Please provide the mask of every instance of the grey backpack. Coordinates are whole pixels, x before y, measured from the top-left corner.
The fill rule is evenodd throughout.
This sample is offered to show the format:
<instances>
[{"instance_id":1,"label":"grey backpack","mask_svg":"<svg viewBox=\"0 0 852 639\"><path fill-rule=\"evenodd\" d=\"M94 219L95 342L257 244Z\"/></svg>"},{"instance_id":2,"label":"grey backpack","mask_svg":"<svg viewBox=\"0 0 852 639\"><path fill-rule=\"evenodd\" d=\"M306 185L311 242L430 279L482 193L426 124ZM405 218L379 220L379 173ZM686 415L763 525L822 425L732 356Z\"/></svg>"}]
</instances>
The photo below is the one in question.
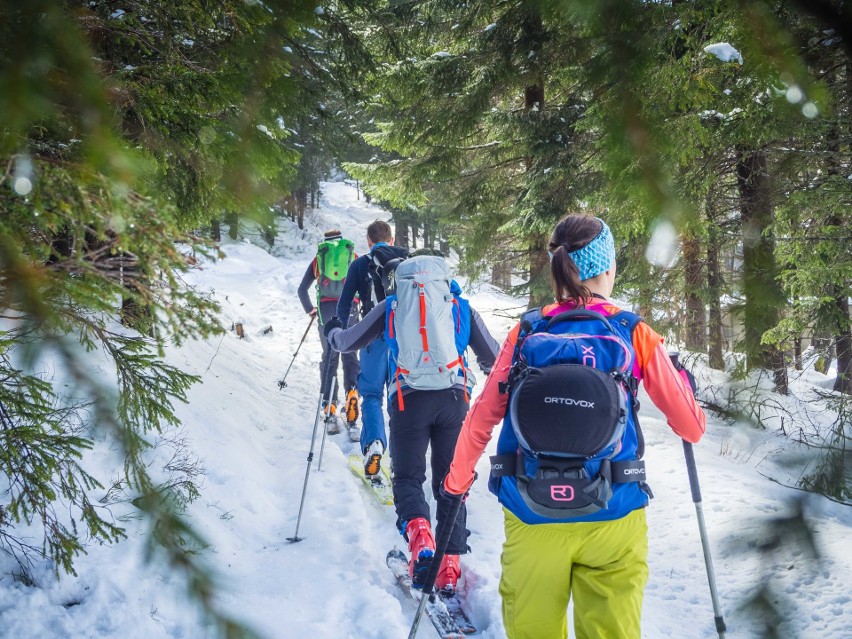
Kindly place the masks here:
<instances>
[{"instance_id":1,"label":"grey backpack","mask_svg":"<svg viewBox=\"0 0 852 639\"><path fill-rule=\"evenodd\" d=\"M459 303L451 291L452 275L444 257L425 255L410 258L400 263L395 270L396 294L388 298L389 309L387 334L389 346L396 368L396 383L401 392L401 379L408 387L419 390L439 390L453 387L459 379L466 380L468 376L463 355L469 337L460 336ZM402 408L402 392L398 396Z\"/></svg>"}]
</instances>

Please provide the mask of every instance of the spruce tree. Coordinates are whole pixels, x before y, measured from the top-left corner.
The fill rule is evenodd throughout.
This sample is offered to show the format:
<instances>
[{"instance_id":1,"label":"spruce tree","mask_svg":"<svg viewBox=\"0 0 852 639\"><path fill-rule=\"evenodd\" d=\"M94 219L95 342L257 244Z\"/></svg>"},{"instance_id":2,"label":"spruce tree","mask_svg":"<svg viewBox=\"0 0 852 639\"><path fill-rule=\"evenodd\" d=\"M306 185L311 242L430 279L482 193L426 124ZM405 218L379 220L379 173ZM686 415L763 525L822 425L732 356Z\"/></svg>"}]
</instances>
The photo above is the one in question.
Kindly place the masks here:
<instances>
[{"instance_id":1,"label":"spruce tree","mask_svg":"<svg viewBox=\"0 0 852 639\"><path fill-rule=\"evenodd\" d=\"M398 17L398 29L408 32L410 45L404 58L396 59L377 75L370 107L380 132L365 136L368 141L395 155L385 162L347 166L376 196L402 208L427 208L440 216L440 220L426 219L426 224L444 226L463 248L464 265L472 272L482 272L489 262L507 262L524 283L520 289L530 294L530 303L539 304L550 295L541 273L547 261L546 240L556 220L570 209L581 207L595 175L583 165L589 150L576 127L586 108L570 70L575 59L570 28L534 3L517 1L508 3L484 2L462 7L455 3L439 2L410 7Z\"/></svg>"},{"instance_id":2,"label":"spruce tree","mask_svg":"<svg viewBox=\"0 0 852 639\"><path fill-rule=\"evenodd\" d=\"M153 550L186 576L188 588L225 636L237 636L239 626L213 607L211 574L192 550L199 537L180 516L181 504L197 495L191 484L157 483L150 474L146 454L160 430L178 424L174 408L197 378L163 362L164 348L192 338L204 338L222 330L215 302L182 281L194 254L216 258L216 250L191 233L228 210L263 211L295 173L298 153L282 143L290 133L281 124L302 106L282 46L316 18L311 2L220 3L124 2L119 10L110 2L71 3L58 0L36 0L24 3L6 3L0 23L0 162L0 301L6 321L0 330L0 473L7 496L0 508L0 546L19 560L23 576L33 556L50 558L57 574L74 571L74 558L85 549L85 540L114 543L125 534L99 501L111 499L102 479L85 472L84 459L94 440L109 437L120 443L125 456L123 476L116 484L151 523ZM17 528L30 524L43 526L42 543L24 542ZM96 370L92 358L105 358L114 367L111 379ZM53 376L43 372L45 359L53 363Z\"/></svg>"}]
</instances>

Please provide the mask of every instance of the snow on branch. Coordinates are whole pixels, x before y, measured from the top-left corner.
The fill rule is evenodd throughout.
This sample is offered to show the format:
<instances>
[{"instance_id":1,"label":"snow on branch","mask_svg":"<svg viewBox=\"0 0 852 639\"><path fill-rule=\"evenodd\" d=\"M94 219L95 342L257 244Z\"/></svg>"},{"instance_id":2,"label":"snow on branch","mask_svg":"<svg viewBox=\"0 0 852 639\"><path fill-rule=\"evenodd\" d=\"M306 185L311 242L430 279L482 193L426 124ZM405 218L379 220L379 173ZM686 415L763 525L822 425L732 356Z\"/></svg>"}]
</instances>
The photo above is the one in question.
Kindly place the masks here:
<instances>
[{"instance_id":1,"label":"snow on branch","mask_svg":"<svg viewBox=\"0 0 852 639\"><path fill-rule=\"evenodd\" d=\"M705 52L718 58L720 61L725 62L737 61L741 65L744 63L743 58L739 51L727 42L723 42L709 45L703 48Z\"/></svg>"}]
</instances>

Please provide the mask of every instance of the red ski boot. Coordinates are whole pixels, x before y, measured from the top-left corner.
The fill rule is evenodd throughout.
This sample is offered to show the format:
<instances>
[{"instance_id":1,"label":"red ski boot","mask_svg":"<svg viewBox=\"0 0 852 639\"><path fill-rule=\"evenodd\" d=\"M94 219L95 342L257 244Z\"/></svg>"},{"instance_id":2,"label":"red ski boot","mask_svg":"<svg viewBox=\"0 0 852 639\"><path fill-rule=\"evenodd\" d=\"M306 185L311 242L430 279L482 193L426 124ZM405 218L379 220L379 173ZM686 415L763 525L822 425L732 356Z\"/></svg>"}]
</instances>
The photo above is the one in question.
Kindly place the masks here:
<instances>
[{"instance_id":1,"label":"red ski boot","mask_svg":"<svg viewBox=\"0 0 852 639\"><path fill-rule=\"evenodd\" d=\"M408 540L411 555L410 564L410 574L412 578L412 587L416 589L422 589L431 565L435 549L435 542L429 521L421 517L409 521L406 527L406 536Z\"/></svg>"},{"instance_id":2,"label":"red ski boot","mask_svg":"<svg viewBox=\"0 0 852 639\"><path fill-rule=\"evenodd\" d=\"M435 583L436 588L445 596L455 594L458 581L461 575L460 555L445 554L442 559Z\"/></svg>"}]
</instances>

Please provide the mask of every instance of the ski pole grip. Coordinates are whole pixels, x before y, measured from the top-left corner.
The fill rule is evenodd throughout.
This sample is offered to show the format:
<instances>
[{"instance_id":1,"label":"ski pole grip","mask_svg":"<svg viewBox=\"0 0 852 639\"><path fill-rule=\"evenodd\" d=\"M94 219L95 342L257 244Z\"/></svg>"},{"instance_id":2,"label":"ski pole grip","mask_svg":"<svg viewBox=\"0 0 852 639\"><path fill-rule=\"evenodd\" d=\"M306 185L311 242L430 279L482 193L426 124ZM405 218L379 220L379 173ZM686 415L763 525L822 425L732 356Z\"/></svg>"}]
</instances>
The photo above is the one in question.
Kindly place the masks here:
<instances>
[{"instance_id":1,"label":"ski pole grip","mask_svg":"<svg viewBox=\"0 0 852 639\"><path fill-rule=\"evenodd\" d=\"M694 455L693 447L691 443L683 439L683 446L690 486L692 494L693 503L700 503L702 500Z\"/></svg>"}]
</instances>

